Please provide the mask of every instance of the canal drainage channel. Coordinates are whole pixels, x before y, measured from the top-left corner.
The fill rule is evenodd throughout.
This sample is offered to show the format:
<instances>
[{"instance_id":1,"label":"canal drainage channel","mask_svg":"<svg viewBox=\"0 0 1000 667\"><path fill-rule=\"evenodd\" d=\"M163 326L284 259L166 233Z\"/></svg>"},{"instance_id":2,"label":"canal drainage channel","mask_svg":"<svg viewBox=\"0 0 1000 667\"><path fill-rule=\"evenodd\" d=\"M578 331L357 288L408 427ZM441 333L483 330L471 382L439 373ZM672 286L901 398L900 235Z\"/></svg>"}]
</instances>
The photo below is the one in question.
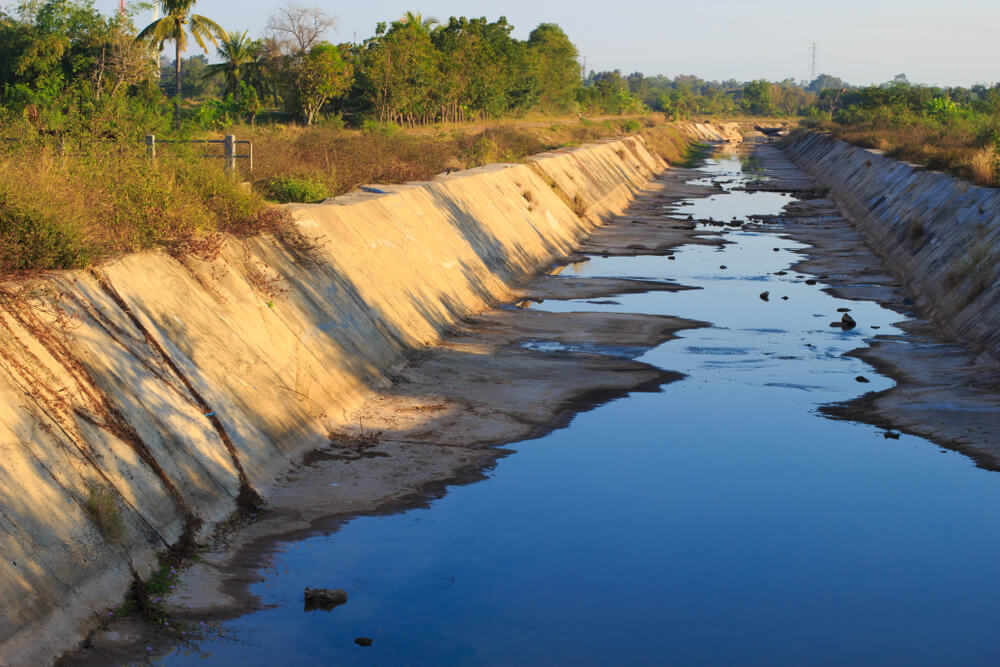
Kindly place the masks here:
<instances>
[{"instance_id":1,"label":"canal drainage channel","mask_svg":"<svg viewBox=\"0 0 1000 667\"><path fill-rule=\"evenodd\" d=\"M265 608L221 625L223 639L180 647L156 658L157 664L321 664L677 664L694 665L995 664L1000 655L1000 582L993 573L1000 554L1000 477L920 438L865 424L826 418L819 409L894 384L858 358L843 356L877 333L893 333L900 316L871 302L838 299L791 269L804 246L764 226L718 227L718 223L780 213L789 195L740 190L752 184L735 155L708 160L694 184L725 188L709 197L662 204L662 215L716 223L696 228L723 241L720 245L687 244L668 256L598 257L563 269L560 277L593 276L682 283L698 290L648 292L530 304L534 310L661 314L711 322L645 352L628 347L582 351L625 356L687 375L653 393L631 394L576 416L568 427L513 447L518 454L500 460L482 483L454 487L427 507L392 515L355 518L332 533L282 544L252 590ZM349 602L330 611L303 611L302 590L309 585L346 588ZM526 340L523 346L558 353L558 342ZM858 325L837 328L845 308ZM374 640L369 648L354 643L359 636Z\"/></svg>"}]
</instances>

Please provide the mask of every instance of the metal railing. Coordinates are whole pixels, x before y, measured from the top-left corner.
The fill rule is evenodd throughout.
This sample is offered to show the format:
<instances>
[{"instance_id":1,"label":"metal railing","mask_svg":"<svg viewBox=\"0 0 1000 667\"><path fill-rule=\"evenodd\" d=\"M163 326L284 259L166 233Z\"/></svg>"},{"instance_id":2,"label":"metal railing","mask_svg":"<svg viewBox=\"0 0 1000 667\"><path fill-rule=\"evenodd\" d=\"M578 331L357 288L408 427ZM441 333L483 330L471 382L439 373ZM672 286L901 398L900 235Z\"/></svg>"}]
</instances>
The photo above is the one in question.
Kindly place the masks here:
<instances>
[{"instance_id":1,"label":"metal railing","mask_svg":"<svg viewBox=\"0 0 1000 667\"><path fill-rule=\"evenodd\" d=\"M247 171L253 171L253 144L248 140L237 140L235 135L227 135L221 140L157 140L155 135L150 134L145 136L145 143L147 151L147 156L151 161L155 161L157 144L181 143L210 144L223 144L223 155L204 154L199 157L206 158L220 158L225 160L224 165L228 172L236 172L237 159L248 159ZM237 153L237 145L247 145L247 152L243 154Z\"/></svg>"},{"instance_id":2,"label":"metal railing","mask_svg":"<svg viewBox=\"0 0 1000 667\"><path fill-rule=\"evenodd\" d=\"M152 161L156 160L157 145L162 144L180 143L195 144L219 144L223 146L223 154L205 154L198 156L204 158L225 160L224 166L227 171L235 174L237 166L237 159L247 159L247 171L253 171L253 146L250 140L237 140L234 135L225 135L224 139L218 140L168 140L158 139L152 134L145 136L144 142L148 158ZM66 137L58 136L57 150L60 156L66 156ZM25 139L14 137L0 137L4 143L20 143ZM247 147L246 153L238 153L237 145L243 145Z\"/></svg>"}]
</instances>

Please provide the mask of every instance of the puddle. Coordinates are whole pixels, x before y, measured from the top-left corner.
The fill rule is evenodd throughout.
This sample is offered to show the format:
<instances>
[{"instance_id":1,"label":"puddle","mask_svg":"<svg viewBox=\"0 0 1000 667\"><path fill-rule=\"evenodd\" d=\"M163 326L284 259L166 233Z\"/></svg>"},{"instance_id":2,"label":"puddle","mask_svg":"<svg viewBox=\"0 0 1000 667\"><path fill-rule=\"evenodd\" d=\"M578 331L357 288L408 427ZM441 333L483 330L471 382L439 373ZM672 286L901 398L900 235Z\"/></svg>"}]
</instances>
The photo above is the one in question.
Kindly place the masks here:
<instances>
[{"instance_id":1,"label":"puddle","mask_svg":"<svg viewBox=\"0 0 1000 667\"><path fill-rule=\"evenodd\" d=\"M577 416L569 427L516 447L483 482L451 489L428 507L390 516L357 518L333 533L283 545L271 567L252 588L266 609L225 624L225 634L236 640L189 647L155 659L156 664L396 664L869 665L995 665L1000 659L1000 578L1000 476L977 468L962 456L943 457L929 441L818 415L817 406L889 387L893 383L857 359L841 356L875 333L893 334L899 316L872 303L839 300L793 275L773 275L794 265L800 245L762 230L726 232L727 246L683 246L672 262L663 257L597 258L570 268L565 274L669 280L703 288L696 291L618 295L610 302L546 300L531 307L561 312L588 310L675 315L714 323L644 353L641 360L688 375L659 392L632 395ZM771 193L733 192L691 202L677 212L716 219L779 212L787 198ZM302 593L305 586L348 589L349 602L325 614L302 613ZM706 178L736 188L747 180L736 158L722 158L706 166ZM848 306L859 326L846 332L828 326ZM573 346L531 340L524 345L543 351L573 350ZM353 643L358 636L374 639L367 649Z\"/></svg>"},{"instance_id":2,"label":"puddle","mask_svg":"<svg viewBox=\"0 0 1000 667\"><path fill-rule=\"evenodd\" d=\"M639 357L646 352L646 348L642 347L615 346L591 344L570 344L557 341L545 340L529 340L521 343L522 348L547 353L582 353L597 354L634 359Z\"/></svg>"}]
</instances>

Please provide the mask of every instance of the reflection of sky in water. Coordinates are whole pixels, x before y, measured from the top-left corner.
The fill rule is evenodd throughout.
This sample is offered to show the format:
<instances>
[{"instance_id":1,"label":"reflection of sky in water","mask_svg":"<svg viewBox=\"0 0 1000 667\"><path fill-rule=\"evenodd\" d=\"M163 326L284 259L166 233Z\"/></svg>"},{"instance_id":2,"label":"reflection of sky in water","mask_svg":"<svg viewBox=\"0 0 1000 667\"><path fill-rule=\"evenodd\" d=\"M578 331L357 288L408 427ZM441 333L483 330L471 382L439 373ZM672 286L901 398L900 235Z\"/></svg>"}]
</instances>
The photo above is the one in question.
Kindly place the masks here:
<instances>
[{"instance_id":1,"label":"reflection of sky in water","mask_svg":"<svg viewBox=\"0 0 1000 667\"><path fill-rule=\"evenodd\" d=\"M809 400L817 403L845 399L843 392L862 393L854 377L863 374L873 381L862 389L877 391L891 386L891 381L876 375L860 361L838 357L862 344L864 337L899 332L892 325L900 316L873 303L839 300L822 291L822 285L808 285L792 271L784 276L772 275L796 262L796 256L789 250L803 246L769 234L736 231L725 234L725 246L685 246L670 261L663 257L597 257L573 267L573 276L640 277L656 280L671 280L701 289L673 293L657 292L614 296L615 305L549 300L532 308L556 312L591 311L614 312L640 312L681 316L715 323L711 328L681 332L685 345L664 345L648 353L642 360L699 377L708 370L711 383L744 383L773 389L810 388ZM841 307L848 307L859 327L847 332L828 326L842 318ZM705 354L710 349L729 350L729 354ZM769 301L763 301L759 294L769 291Z\"/></svg>"},{"instance_id":2,"label":"reflection of sky in water","mask_svg":"<svg viewBox=\"0 0 1000 667\"><path fill-rule=\"evenodd\" d=\"M689 200L680 205L670 205L663 208L672 215L685 216L691 215L696 220L713 219L717 221L728 221L732 219L745 220L753 215L771 215L779 213L786 204L794 200L789 194L770 192L745 192L736 188L752 187L754 182L760 180L753 175L740 172L740 159L732 154L709 160L702 169L712 175L706 178L691 179L690 184L709 186L716 184L722 187L725 192L702 198Z\"/></svg>"},{"instance_id":3,"label":"reflection of sky in water","mask_svg":"<svg viewBox=\"0 0 1000 667\"><path fill-rule=\"evenodd\" d=\"M908 665L995 665L1000 657L1000 582L994 572L1000 557L1000 475L976 469L968 460L909 436L887 441L874 427L823 419L814 406L892 385L860 361L840 356L874 332L891 333L897 316L870 303L840 301L793 277L769 275L794 263L793 243L773 236L736 231L725 248L685 246L676 258L598 258L577 267L583 274L671 279L704 288L696 291L615 296L620 306L548 300L537 308L671 314L712 321L715 326L690 331L644 355L643 360L690 376L654 394L638 394L577 416L570 427L523 445L485 482L453 489L429 508L388 517L358 518L334 534L285 545L266 581L252 588L270 608L227 625L242 643L204 646L218 664L377 664ZM351 601L329 613L301 611L304 586L347 587ZM860 326L849 333L828 327L846 303ZM375 638L374 647L360 650L351 640L361 635ZM174 655L167 664L205 663L197 658ZM873 382L861 386L854 378L862 373Z\"/></svg>"}]
</instances>

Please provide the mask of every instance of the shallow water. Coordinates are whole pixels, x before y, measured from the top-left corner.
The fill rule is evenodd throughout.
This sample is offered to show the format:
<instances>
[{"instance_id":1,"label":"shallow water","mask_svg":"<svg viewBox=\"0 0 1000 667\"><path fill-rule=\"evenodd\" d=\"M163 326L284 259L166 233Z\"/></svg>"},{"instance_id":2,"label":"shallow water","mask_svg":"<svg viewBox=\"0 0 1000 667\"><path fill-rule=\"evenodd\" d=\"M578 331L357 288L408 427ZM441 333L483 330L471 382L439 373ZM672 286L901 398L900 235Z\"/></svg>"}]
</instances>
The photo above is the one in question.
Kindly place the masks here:
<instances>
[{"instance_id":1,"label":"shallow water","mask_svg":"<svg viewBox=\"0 0 1000 667\"><path fill-rule=\"evenodd\" d=\"M1000 577L1000 477L917 437L885 438L879 428L823 418L815 407L892 385L861 361L841 356L875 333L892 333L899 316L870 303L838 300L793 274L773 276L796 262L798 244L765 231L738 230L725 234L726 246L684 246L672 261L664 257L600 258L566 269L588 275L676 281L703 289L618 296L600 301L547 301L535 308L669 314L713 322L640 355L643 361L689 375L655 393L634 394L576 417L568 428L517 446L482 483L453 488L429 507L392 516L356 518L335 533L283 545L263 583L252 588L269 608L225 624L232 641L206 643L158 658L157 664L381 664L920 665L996 665L1000 659ZM676 209L697 218L776 213L788 198L770 193L732 192ZM302 589L318 585L348 588L350 601L330 612L302 612ZM705 178L722 178L729 189L742 183L738 160L721 158L705 166ZM860 325L847 333L829 326L846 306ZM360 635L375 639L370 649L352 643Z\"/></svg>"}]
</instances>

